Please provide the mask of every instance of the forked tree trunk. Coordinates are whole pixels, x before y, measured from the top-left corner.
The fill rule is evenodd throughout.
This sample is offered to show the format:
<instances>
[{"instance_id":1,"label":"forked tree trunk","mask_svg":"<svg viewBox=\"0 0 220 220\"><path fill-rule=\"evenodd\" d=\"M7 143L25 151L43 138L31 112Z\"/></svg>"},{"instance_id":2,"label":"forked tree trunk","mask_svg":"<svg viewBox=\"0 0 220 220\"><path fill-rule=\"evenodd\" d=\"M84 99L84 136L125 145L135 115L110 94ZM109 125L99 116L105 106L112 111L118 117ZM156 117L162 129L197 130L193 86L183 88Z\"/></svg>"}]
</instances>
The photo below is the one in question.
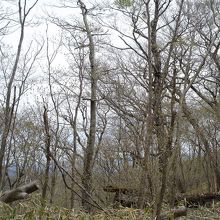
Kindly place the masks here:
<instances>
[{"instance_id":1,"label":"forked tree trunk","mask_svg":"<svg viewBox=\"0 0 220 220\"><path fill-rule=\"evenodd\" d=\"M162 60L161 53L158 46L157 39L157 28L159 19L161 15L161 2L158 0L154 0L154 17L151 23L151 37L150 41L151 45L152 57L154 61L154 69L153 74L154 78L153 83L153 105L154 123L155 131L157 138L158 151L159 155L158 161L159 171L159 185L156 194L154 210L154 219L160 219L160 215L162 207L163 200L165 193L167 181L167 174L168 164L171 153L173 138L176 117L175 108L174 110L176 90L175 85L175 78L176 70L174 67L173 81L171 91L172 90L170 107L171 117L168 129L166 132L164 121L164 116L162 108L163 93L163 89L166 83L166 78L170 70L169 68L171 59L175 46L175 40L178 35L178 31L180 23L180 18L182 10L184 0L181 0L178 12L171 42L169 48L166 60L163 69L162 66Z\"/></svg>"}]
</instances>

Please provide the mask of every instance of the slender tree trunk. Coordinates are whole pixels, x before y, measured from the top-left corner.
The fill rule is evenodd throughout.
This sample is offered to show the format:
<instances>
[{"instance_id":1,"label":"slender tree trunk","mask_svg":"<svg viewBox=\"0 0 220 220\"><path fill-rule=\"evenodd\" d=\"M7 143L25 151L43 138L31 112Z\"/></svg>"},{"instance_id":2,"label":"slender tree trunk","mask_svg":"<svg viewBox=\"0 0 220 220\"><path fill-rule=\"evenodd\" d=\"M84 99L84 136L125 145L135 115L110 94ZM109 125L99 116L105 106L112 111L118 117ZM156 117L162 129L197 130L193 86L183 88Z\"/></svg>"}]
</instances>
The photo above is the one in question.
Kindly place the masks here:
<instances>
[{"instance_id":1,"label":"slender tree trunk","mask_svg":"<svg viewBox=\"0 0 220 220\"><path fill-rule=\"evenodd\" d=\"M3 132L1 140L0 155L0 190L2 189L3 177L3 166L5 153L6 149L7 141L11 125L13 113L13 109L10 103L11 99L11 95L14 79L17 71L17 67L19 62L22 46L23 41L24 37L24 33L25 19L27 17L22 18L22 10L20 0L19 3L19 10L20 28L20 36L17 51L13 67L9 81L7 87L6 102L4 116Z\"/></svg>"},{"instance_id":2,"label":"slender tree trunk","mask_svg":"<svg viewBox=\"0 0 220 220\"><path fill-rule=\"evenodd\" d=\"M164 124L164 117L162 109L163 92L163 88L166 83L166 78L168 74L171 59L175 46L176 37L178 36L178 31L180 23L180 19L184 0L181 0L180 5L177 16L174 30L171 43L169 49L167 58L163 69L162 67L160 50L158 49L157 38L157 27L161 9L159 0L155 0L154 3L155 8L154 13L154 17L151 23L151 46L152 56L154 60L154 69L153 76L154 74L153 89L153 103L154 123L155 131L157 138L159 157L158 165L159 167L159 186L156 195L154 211L154 218L158 220L161 212L163 199L165 194L167 179L167 173L169 158L171 154L174 130L176 117L176 113L174 109L175 102L176 88L176 68L174 67L173 81L172 86L172 93L170 109L171 113L171 121L167 133Z\"/></svg>"},{"instance_id":3,"label":"slender tree trunk","mask_svg":"<svg viewBox=\"0 0 220 220\"><path fill-rule=\"evenodd\" d=\"M55 190L56 184L56 172L57 168L56 164L54 164L53 173L52 172L51 182L51 186L50 195L51 193L50 198L50 204L52 204L54 199Z\"/></svg>"},{"instance_id":4,"label":"slender tree trunk","mask_svg":"<svg viewBox=\"0 0 220 220\"><path fill-rule=\"evenodd\" d=\"M18 45L16 53L15 59L10 77L9 81L7 85L6 101L4 114L3 129L0 146L0 190L2 189L3 177L3 168L4 160L8 137L11 126L13 114L14 106L10 104L11 100L11 96L13 85L14 80L17 72L18 65L20 58L22 47L24 36L25 25L27 17L30 12L34 7L37 4L38 0L35 1L30 8L27 8L26 0L25 2L22 9L21 0L18 0L18 13L19 17L20 33Z\"/></svg>"},{"instance_id":5,"label":"slender tree trunk","mask_svg":"<svg viewBox=\"0 0 220 220\"><path fill-rule=\"evenodd\" d=\"M45 137L45 148L46 164L45 172L44 177L44 181L42 189L42 196L43 204L46 197L47 191L49 179L49 175L50 163L51 160L50 155L50 147L51 141L49 129L49 125L48 118L47 109L44 105L44 116L43 114L44 121Z\"/></svg>"},{"instance_id":6,"label":"slender tree trunk","mask_svg":"<svg viewBox=\"0 0 220 220\"><path fill-rule=\"evenodd\" d=\"M151 27L149 3L150 3L149 0L146 6L147 19L148 27L148 63L149 81L148 102L147 114L146 123L146 127L145 140L146 143L143 145L145 146L144 165L142 171L141 181L140 184L138 202L138 206L139 208L143 208L144 206L146 194L146 188L148 176L149 169L148 168L149 163L148 160L151 145L152 141L153 124L152 105L153 100L153 95L152 68L152 62L151 64L152 58L151 35ZM151 180L149 183L151 184ZM143 74L146 75L146 73Z\"/></svg>"},{"instance_id":7,"label":"slender tree trunk","mask_svg":"<svg viewBox=\"0 0 220 220\"><path fill-rule=\"evenodd\" d=\"M83 171L82 184L84 188L83 190L82 188L82 205L85 210L85 211L90 212L92 207L91 206L88 202L90 202L91 198L87 195L92 193L92 177L93 161L95 144L96 134L96 118L97 108L96 104L97 84L97 76L95 62L95 50L92 32L88 23L87 16L88 11L84 3L80 0L78 0L78 3L80 7L82 13L85 29L89 42L89 55L90 67L91 87L90 108L90 122L89 135L87 143L87 146L84 153L84 164Z\"/></svg>"},{"instance_id":8,"label":"slender tree trunk","mask_svg":"<svg viewBox=\"0 0 220 220\"><path fill-rule=\"evenodd\" d=\"M216 187L215 191L218 192L220 191L220 172L218 168L216 166L214 170L215 176L215 185Z\"/></svg>"},{"instance_id":9,"label":"slender tree trunk","mask_svg":"<svg viewBox=\"0 0 220 220\"><path fill-rule=\"evenodd\" d=\"M155 9L154 18L151 23L151 45L152 57L154 60L154 66L155 66L153 74L154 75L153 88L153 108L154 126L157 138L157 142L159 155L159 185L156 194L154 213L154 217L157 219L160 216L162 205L164 195L166 186L167 165L168 159L166 153L166 137L164 128L162 108L162 98L163 78L161 70L161 59L157 44L157 38L156 33L159 16L159 1L157 0L155 2Z\"/></svg>"},{"instance_id":10,"label":"slender tree trunk","mask_svg":"<svg viewBox=\"0 0 220 220\"><path fill-rule=\"evenodd\" d=\"M75 194L73 190L76 190L75 189L75 185L76 185L74 181L72 181L71 186L72 190L73 189L71 192L70 203L70 208L73 209L75 204ZM76 156L74 155L73 154L71 162L72 164L71 174L74 179L75 181L76 179L76 171L75 173L76 165Z\"/></svg>"}]
</instances>

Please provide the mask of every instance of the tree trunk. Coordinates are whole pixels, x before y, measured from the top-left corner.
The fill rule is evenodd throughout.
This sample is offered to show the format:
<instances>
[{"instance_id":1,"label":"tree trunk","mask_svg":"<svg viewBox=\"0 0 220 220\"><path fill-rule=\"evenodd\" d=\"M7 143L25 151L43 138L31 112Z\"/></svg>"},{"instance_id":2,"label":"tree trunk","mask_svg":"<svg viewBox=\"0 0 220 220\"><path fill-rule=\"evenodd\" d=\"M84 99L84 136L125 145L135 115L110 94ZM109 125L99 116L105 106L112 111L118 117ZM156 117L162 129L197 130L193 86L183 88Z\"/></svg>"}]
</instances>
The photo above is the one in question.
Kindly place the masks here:
<instances>
[{"instance_id":1,"label":"tree trunk","mask_svg":"<svg viewBox=\"0 0 220 220\"><path fill-rule=\"evenodd\" d=\"M153 121L152 109L153 95L152 69L151 62L152 58L152 55L151 32L150 16L149 1L146 6L146 11L148 19L147 18L148 29L149 27L148 34L148 63L149 81L148 102L146 124L146 133L143 135L145 136L144 141L145 151L144 158L144 162L143 166L139 192L138 203L138 207L143 209L145 200L146 195L147 179L150 180L149 185L151 189L151 194L152 192L152 185L151 180L148 173L149 171L148 167L149 163L148 159L151 145L152 143ZM143 74L146 75L146 73Z\"/></svg>"},{"instance_id":2,"label":"tree trunk","mask_svg":"<svg viewBox=\"0 0 220 220\"><path fill-rule=\"evenodd\" d=\"M218 167L214 168L215 178L216 192L219 192L220 190L220 173L218 168L216 168Z\"/></svg>"},{"instance_id":3,"label":"tree trunk","mask_svg":"<svg viewBox=\"0 0 220 220\"><path fill-rule=\"evenodd\" d=\"M84 3L80 0L78 0L78 3L80 7L82 13L85 29L89 42L89 55L90 67L91 87L90 108L90 121L89 136L87 142L87 146L84 153L84 164L83 171L82 184L84 188L83 190L82 188L82 205L85 210L85 211L90 212L92 207L91 208L90 202L91 198L87 196L90 194L91 196L92 188L92 177L93 161L95 144L96 126L96 117L97 109L96 105L97 83L97 76L95 62L95 52L94 43L93 39L92 32L88 23L87 17L87 13L88 11Z\"/></svg>"},{"instance_id":4,"label":"tree trunk","mask_svg":"<svg viewBox=\"0 0 220 220\"><path fill-rule=\"evenodd\" d=\"M72 157L72 162L71 160L72 165L71 174L74 179L76 178L76 171L75 173L76 165L75 167L76 163L76 157L74 154ZM75 194L73 190L72 192L71 190L70 204L70 208L73 209L75 204ZM75 182L73 181L72 180L71 187L74 191L75 190Z\"/></svg>"},{"instance_id":5,"label":"tree trunk","mask_svg":"<svg viewBox=\"0 0 220 220\"><path fill-rule=\"evenodd\" d=\"M2 189L3 177L3 167L5 152L6 150L7 140L9 133L11 125L13 112L13 108L12 108L10 103L11 99L11 95L14 79L17 71L17 67L19 62L21 51L23 41L24 37L24 33L25 17L23 21L21 17L22 15L22 10L21 5L19 0L19 8L20 26L21 30L20 31L20 36L17 51L14 64L12 71L7 87L6 102L4 116L3 134L2 135L0 153L0 190Z\"/></svg>"},{"instance_id":6,"label":"tree trunk","mask_svg":"<svg viewBox=\"0 0 220 220\"><path fill-rule=\"evenodd\" d=\"M57 167L55 163L53 166L54 166L52 175L51 180L51 186L50 195L51 193L50 198L50 204L52 204L54 199L55 190L56 184L56 171Z\"/></svg>"},{"instance_id":7,"label":"tree trunk","mask_svg":"<svg viewBox=\"0 0 220 220\"><path fill-rule=\"evenodd\" d=\"M45 151L46 161L46 165L44 177L44 183L42 189L42 196L43 204L46 197L47 192L49 177L50 161L51 161L50 154L50 146L51 142L50 137L49 126L47 110L46 106L44 106L44 113L43 117L44 121L45 137Z\"/></svg>"},{"instance_id":8,"label":"tree trunk","mask_svg":"<svg viewBox=\"0 0 220 220\"><path fill-rule=\"evenodd\" d=\"M21 5L21 0L18 0L18 11L19 15L20 31L20 35L16 54L15 59L10 77L7 87L6 100L4 115L3 128L0 147L0 190L2 189L3 185L3 168L4 160L8 137L11 126L12 119L14 106L10 104L11 100L11 94L13 86L13 84L17 71L17 69L20 58L22 47L24 36L25 25L27 17L30 12L36 4L37 4L38 0L35 1L29 9L25 8L27 7L26 3L24 3L23 9Z\"/></svg>"}]
</instances>

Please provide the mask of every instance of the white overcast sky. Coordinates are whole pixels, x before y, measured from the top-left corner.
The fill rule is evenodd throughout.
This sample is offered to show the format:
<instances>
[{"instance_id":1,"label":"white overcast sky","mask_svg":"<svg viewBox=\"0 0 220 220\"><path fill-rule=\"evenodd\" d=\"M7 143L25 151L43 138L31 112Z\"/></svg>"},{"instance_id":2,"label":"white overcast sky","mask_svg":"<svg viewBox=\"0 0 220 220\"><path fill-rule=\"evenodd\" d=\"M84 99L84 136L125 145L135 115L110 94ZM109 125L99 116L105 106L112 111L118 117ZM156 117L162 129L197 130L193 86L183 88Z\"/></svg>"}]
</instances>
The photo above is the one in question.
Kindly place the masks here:
<instances>
[{"instance_id":1,"label":"white overcast sky","mask_svg":"<svg viewBox=\"0 0 220 220\"><path fill-rule=\"evenodd\" d=\"M80 8L73 8L76 4L77 0L38 0L37 4L32 11L29 18L38 23L38 25L26 27L25 34L25 43L27 43L35 38L39 39L41 36L45 35L46 26L46 22L48 15L55 16L66 19L77 18L81 19L80 12ZM88 8L99 5L99 9L100 8L104 7L109 4L113 4L114 0L84 0ZM8 8L8 10L17 11L18 9L17 4L18 0L0 0L0 7L2 4L4 9ZM13 34L8 35L5 39L9 44L16 47L17 45L17 39L18 33L16 32ZM55 25L49 24L49 35L57 35L59 29ZM127 21L121 18L118 20L122 20L122 28L124 28ZM107 16L106 19L114 21L115 17L114 14L112 17ZM65 7L65 8L60 7L65 4L72 6L72 8ZM33 0L27 0L27 3L30 5L35 1ZM112 38L118 37L112 33ZM14 17L18 19L18 12Z\"/></svg>"},{"instance_id":2,"label":"white overcast sky","mask_svg":"<svg viewBox=\"0 0 220 220\"><path fill-rule=\"evenodd\" d=\"M37 4L31 12L28 18L38 24L36 25L27 26L25 30L24 48L28 46L30 42L36 39L39 41L45 39L46 27L46 21L49 15L60 17L68 20L69 19L74 18L82 19L79 8L70 8L66 7L64 8L60 7L65 3L67 5L76 6L76 0L39 0ZM39 80L39 85L33 87L32 91L30 91L26 97L28 102L30 102L34 95L39 93L35 91L44 91L42 83L41 85L42 80L40 76L43 71L39 68L36 73ZM19 29L10 34L5 37L4 40L6 43L16 50L18 44L19 34ZM18 11L18 0L0 0L0 6L3 6L3 9L6 10L16 12ZM112 0L84 0L88 8L89 8L95 5L99 5L99 7L105 6L106 4L115 2ZM59 39L59 33L60 29L53 24L48 22L49 36L50 39L55 39L55 38ZM56 63L56 65L60 66L65 65L65 59L62 54L59 54ZM116 33L115 34L111 33L111 39L117 43L119 40ZM27 4L29 5L33 4L34 0L27 0ZM115 17L109 16L107 19L114 21ZM18 20L18 13L15 13L14 18L16 20ZM123 29L127 21L123 21ZM45 88L49 85L45 82ZM91 18L89 22L92 22ZM52 51L52 44L51 49Z\"/></svg>"}]
</instances>

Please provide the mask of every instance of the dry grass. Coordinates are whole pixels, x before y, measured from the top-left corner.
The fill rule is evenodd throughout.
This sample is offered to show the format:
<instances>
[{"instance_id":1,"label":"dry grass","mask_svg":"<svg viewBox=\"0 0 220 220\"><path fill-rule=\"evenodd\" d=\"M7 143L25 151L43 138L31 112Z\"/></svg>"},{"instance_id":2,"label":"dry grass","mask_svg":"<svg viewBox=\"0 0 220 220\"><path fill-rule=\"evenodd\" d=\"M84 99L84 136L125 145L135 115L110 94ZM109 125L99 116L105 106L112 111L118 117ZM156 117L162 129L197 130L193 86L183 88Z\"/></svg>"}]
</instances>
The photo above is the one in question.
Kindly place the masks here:
<instances>
[{"instance_id":1,"label":"dry grass","mask_svg":"<svg viewBox=\"0 0 220 220\"><path fill-rule=\"evenodd\" d=\"M12 220L10 219L19 220L72 220L70 219L77 220L122 220L120 219L129 220L148 220L152 219L151 214L151 209L140 210L131 208L123 208L115 210L116 209L106 209L106 212L102 212L91 215L78 211L57 207L46 204L43 208L39 199L40 198L34 197L16 204L12 207L8 205L1 203L0 206L0 220ZM187 217L183 217L178 219L184 220L186 219L201 220L205 219L210 220L214 220L220 219L220 208L217 204L214 208L209 208L203 207L196 209L189 209Z\"/></svg>"}]
</instances>

